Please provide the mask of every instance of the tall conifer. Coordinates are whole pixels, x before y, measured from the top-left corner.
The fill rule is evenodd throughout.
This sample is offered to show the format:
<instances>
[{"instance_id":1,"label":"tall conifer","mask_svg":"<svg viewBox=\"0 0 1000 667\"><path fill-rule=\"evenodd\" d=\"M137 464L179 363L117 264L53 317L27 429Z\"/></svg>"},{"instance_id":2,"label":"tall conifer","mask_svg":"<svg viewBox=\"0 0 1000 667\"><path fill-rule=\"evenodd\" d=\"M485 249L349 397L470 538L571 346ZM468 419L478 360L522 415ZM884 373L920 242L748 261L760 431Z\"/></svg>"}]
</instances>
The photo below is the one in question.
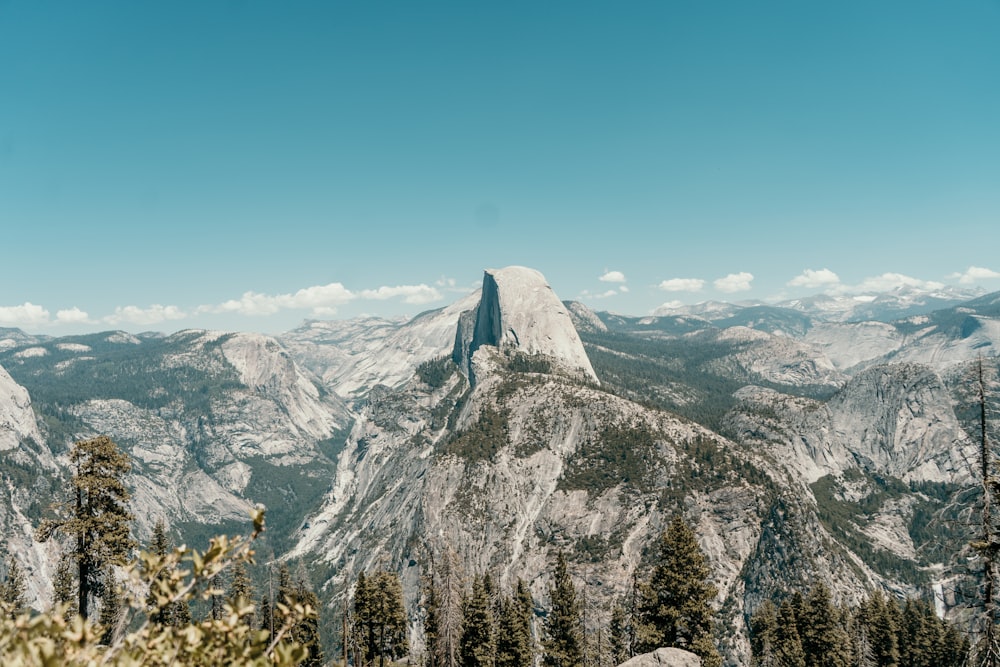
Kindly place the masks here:
<instances>
[{"instance_id":1,"label":"tall conifer","mask_svg":"<svg viewBox=\"0 0 1000 667\"><path fill-rule=\"evenodd\" d=\"M75 442L70 451L70 464L73 471L69 491L70 499L57 506L60 519L43 521L36 536L39 541L47 541L53 533L59 532L73 541L72 556L77 566L77 605L79 614L85 619L89 617L91 597L101 590L102 579L112 565L124 566L135 543L130 534L130 525L133 517L126 507L131 495L123 480L132 467L128 458L107 435Z\"/></svg>"},{"instance_id":2,"label":"tall conifer","mask_svg":"<svg viewBox=\"0 0 1000 667\"><path fill-rule=\"evenodd\" d=\"M11 618L14 618L26 605L25 592L26 594L26 585L24 576L16 560L13 556L9 556L6 576L2 585L0 585L0 598L8 607Z\"/></svg>"},{"instance_id":3,"label":"tall conifer","mask_svg":"<svg viewBox=\"0 0 1000 667\"><path fill-rule=\"evenodd\" d=\"M698 545L694 532L678 514L659 539L658 558L649 581L642 586L637 621L637 652L642 653L661 647L676 647L698 653L706 667L721 665L721 658L711 641L713 613L711 603L718 591L708 580L711 573L704 555Z\"/></svg>"},{"instance_id":4,"label":"tall conifer","mask_svg":"<svg viewBox=\"0 0 1000 667\"><path fill-rule=\"evenodd\" d=\"M569 574L564 554L560 551L557 556L553 580L549 590L550 609L545 621L545 635L543 641L543 664L547 667L581 667L583 659L583 638L580 608L575 587Z\"/></svg>"}]
</instances>

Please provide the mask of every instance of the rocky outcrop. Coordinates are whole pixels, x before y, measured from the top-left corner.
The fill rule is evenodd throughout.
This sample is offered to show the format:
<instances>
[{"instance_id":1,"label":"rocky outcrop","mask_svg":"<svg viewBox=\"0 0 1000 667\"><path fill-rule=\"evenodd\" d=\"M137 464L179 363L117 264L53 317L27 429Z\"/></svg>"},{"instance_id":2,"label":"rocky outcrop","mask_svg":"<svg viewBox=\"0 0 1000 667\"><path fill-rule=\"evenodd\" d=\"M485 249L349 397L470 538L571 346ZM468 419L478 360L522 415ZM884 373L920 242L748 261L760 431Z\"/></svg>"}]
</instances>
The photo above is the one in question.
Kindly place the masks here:
<instances>
[{"instance_id":1,"label":"rocky outcrop","mask_svg":"<svg viewBox=\"0 0 1000 667\"><path fill-rule=\"evenodd\" d=\"M443 308L425 312L411 319L393 320L369 317L343 321L312 321L281 336L280 340L298 362L317 376L325 387L346 399L363 398L370 389L379 385L397 387L410 379L419 364L447 355L454 350L459 318L473 316L480 297L476 291Z\"/></svg>"},{"instance_id":2,"label":"rocky outcrop","mask_svg":"<svg viewBox=\"0 0 1000 667\"><path fill-rule=\"evenodd\" d=\"M515 351L529 355L539 355L562 369L594 383L598 380L567 308L557 297L540 272L524 267L512 266L502 269L485 271L480 301L475 313L475 323L470 332L462 331L463 336L457 339L453 358L460 363L466 361L463 368L474 385L477 379L470 361L480 347L489 346L505 351Z\"/></svg>"},{"instance_id":3,"label":"rocky outcrop","mask_svg":"<svg viewBox=\"0 0 1000 667\"><path fill-rule=\"evenodd\" d=\"M973 456L968 441L957 420L949 391L941 377L930 368L913 364L879 365L860 373L825 403L758 387L746 387L735 393L740 403L727 417L726 429L740 440L769 451L803 481L810 483L827 474L836 474L855 468L908 481L961 482L969 477L967 462Z\"/></svg>"},{"instance_id":4,"label":"rocky outcrop","mask_svg":"<svg viewBox=\"0 0 1000 667\"><path fill-rule=\"evenodd\" d=\"M17 448L21 442L30 439L37 443L43 442L31 405L31 401L26 389L16 383L2 366L0 369L0 452L5 452Z\"/></svg>"},{"instance_id":5,"label":"rocky outcrop","mask_svg":"<svg viewBox=\"0 0 1000 667\"><path fill-rule=\"evenodd\" d=\"M659 648L652 652L636 656L619 665L619 667L701 667L701 659L696 655L682 649L674 648Z\"/></svg>"}]
</instances>

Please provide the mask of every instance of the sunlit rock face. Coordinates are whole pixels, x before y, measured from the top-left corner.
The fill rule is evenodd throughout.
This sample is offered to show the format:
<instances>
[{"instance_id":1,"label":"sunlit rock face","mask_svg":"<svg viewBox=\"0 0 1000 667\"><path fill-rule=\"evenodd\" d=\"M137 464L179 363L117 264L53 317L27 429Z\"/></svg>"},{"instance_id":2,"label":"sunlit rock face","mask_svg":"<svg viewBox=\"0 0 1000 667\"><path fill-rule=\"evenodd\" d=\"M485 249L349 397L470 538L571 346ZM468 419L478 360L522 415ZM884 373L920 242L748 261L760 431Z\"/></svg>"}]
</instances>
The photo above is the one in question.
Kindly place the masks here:
<instances>
[{"instance_id":1,"label":"sunlit rock face","mask_svg":"<svg viewBox=\"0 0 1000 667\"><path fill-rule=\"evenodd\" d=\"M461 328L457 339L455 357L469 373L471 381L475 382L475 376L468 364L478 349L487 346L541 356L555 363L564 370L596 383L597 377L587 356L568 309L559 299L540 272L524 267L512 266L507 268L485 271L480 302L475 311L474 325Z\"/></svg>"}]
</instances>

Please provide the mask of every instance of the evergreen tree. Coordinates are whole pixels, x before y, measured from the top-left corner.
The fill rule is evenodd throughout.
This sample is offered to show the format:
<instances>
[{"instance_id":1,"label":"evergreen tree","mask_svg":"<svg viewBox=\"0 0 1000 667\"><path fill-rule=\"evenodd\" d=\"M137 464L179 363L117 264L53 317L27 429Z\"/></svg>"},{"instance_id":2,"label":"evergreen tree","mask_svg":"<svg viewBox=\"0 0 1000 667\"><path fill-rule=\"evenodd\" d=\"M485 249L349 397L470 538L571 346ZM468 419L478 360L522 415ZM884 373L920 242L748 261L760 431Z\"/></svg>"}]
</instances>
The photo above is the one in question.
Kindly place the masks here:
<instances>
[{"instance_id":1,"label":"evergreen tree","mask_svg":"<svg viewBox=\"0 0 1000 667\"><path fill-rule=\"evenodd\" d=\"M797 627L799 620L795 610L795 604L786 598L778 608L775 647L775 667L806 667L806 659Z\"/></svg>"},{"instance_id":2,"label":"evergreen tree","mask_svg":"<svg viewBox=\"0 0 1000 667\"><path fill-rule=\"evenodd\" d=\"M53 578L53 605L64 604L68 605L65 614L65 619L67 621L78 613L76 605L76 599L71 561L70 557L64 555L59 560L56 571Z\"/></svg>"},{"instance_id":3,"label":"evergreen tree","mask_svg":"<svg viewBox=\"0 0 1000 667\"><path fill-rule=\"evenodd\" d=\"M534 613L534 601L528 586L522 579L518 578L512 596L509 600L505 634L509 639L509 652L512 666L530 665L534 664L535 654L535 645L532 630L532 620Z\"/></svg>"},{"instance_id":4,"label":"evergreen tree","mask_svg":"<svg viewBox=\"0 0 1000 667\"><path fill-rule=\"evenodd\" d=\"M378 571L370 577L365 577L363 572L359 574L355 590L354 623L358 636L360 652L360 663L370 664L378 657L380 667L385 664L386 656L391 660L404 656L408 652L407 621L403 604L401 584L397 574L386 571Z\"/></svg>"},{"instance_id":5,"label":"evergreen tree","mask_svg":"<svg viewBox=\"0 0 1000 667\"><path fill-rule=\"evenodd\" d=\"M238 561L233 565L227 593L227 602L236 609L240 601L247 603L252 602L255 596L253 585L248 573L246 565L242 561ZM252 613L246 622L252 626L256 624L256 619Z\"/></svg>"},{"instance_id":6,"label":"evergreen tree","mask_svg":"<svg viewBox=\"0 0 1000 667\"><path fill-rule=\"evenodd\" d=\"M438 652L435 649L439 641L440 633L440 606L438 590L435 584L433 572L423 577L423 588L425 617L423 626L424 630L425 644L427 648L426 667L439 667Z\"/></svg>"},{"instance_id":7,"label":"evergreen tree","mask_svg":"<svg viewBox=\"0 0 1000 667\"><path fill-rule=\"evenodd\" d=\"M637 621L637 652L642 653L661 647L677 647L699 653L705 667L721 666L721 658L711 641L713 611L710 605L718 591L708 581L710 570L693 531L680 516L675 516L668 528L661 536L657 561L649 581L642 586Z\"/></svg>"},{"instance_id":8,"label":"evergreen tree","mask_svg":"<svg viewBox=\"0 0 1000 667\"><path fill-rule=\"evenodd\" d=\"M6 576L2 585L0 585L0 599L8 606L10 617L14 618L26 605L25 592L26 594L26 585L24 576L16 560L13 556L9 556Z\"/></svg>"},{"instance_id":9,"label":"evergreen tree","mask_svg":"<svg viewBox=\"0 0 1000 667\"><path fill-rule=\"evenodd\" d=\"M165 604L161 604L162 587L172 576L175 568L171 566L151 574L152 582L146 599L146 603L150 610L150 621L155 624L163 626L183 627L191 623L190 607L186 600L169 601ZM164 558L173 552L173 546L168 534L168 528L161 518L154 525L147 551L152 554Z\"/></svg>"},{"instance_id":10,"label":"evergreen tree","mask_svg":"<svg viewBox=\"0 0 1000 667\"><path fill-rule=\"evenodd\" d=\"M490 586L488 576L484 574L482 578L474 578L472 588L464 608L462 637L460 644L460 656L462 667L493 667L495 650L494 619L490 603L489 590Z\"/></svg>"},{"instance_id":11,"label":"evergreen tree","mask_svg":"<svg viewBox=\"0 0 1000 667\"><path fill-rule=\"evenodd\" d=\"M898 637L899 631L899 625L897 621L898 607L895 602L886 598L880 590L876 590L863 603L859 611L859 619L864 628L876 667L898 667L899 659Z\"/></svg>"},{"instance_id":12,"label":"evergreen tree","mask_svg":"<svg viewBox=\"0 0 1000 667\"><path fill-rule=\"evenodd\" d=\"M125 605L113 570L109 568L102 580L103 591L100 597L101 601L99 620L100 625L103 629L102 643L109 646L119 639L124 629L121 625L123 620Z\"/></svg>"},{"instance_id":13,"label":"evergreen tree","mask_svg":"<svg viewBox=\"0 0 1000 667\"><path fill-rule=\"evenodd\" d=\"M907 599L904 605L898 642L900 658L900 667L939 667L934 660L933 652L935 647L941 640L938 624L925 613L926 604L913 599Z\"/></svg>"},{"instance_id":14,"label":"evergreen tree","mask_svg":"<svg viewBox=\"0 0 1000 667\"><path fill-rule=\"evenodd\" d=\"M617 665L629 659L629 654L628 645L630 630L626 612L621 604L615 603L612 608L611 616L609 626L609 632L610 652L613 663Z\"/></svg>"},{"instance_id":15,"label":"evergreen tree","mask_svg":"<svg viewBox=\"0 0 1000 667\"><path fill-rule=\"evenodd\" d=\"M320 640L319 631L320 620L319 615L321 606L317 595L307 584L303 576L297 579L294 594L295 602L304 606L308 605L314 610L315 615L303 619L296 624L292 633L293 640L305 648L308 652L308 657L300 664L306 667L322 667L325 663L325 657Z\"/></svg>"},{"instance_id":16,"label":"evergreen tree","mask_svg":"<svg viewBox=\"0 0 1000 667\"><path fill-rule=\"evenodd\" d=\"M128 554L135 544L130 535L130 524L133 518L126 506L131 496L123 481L131 466L128 456L106 435L75 442L70 451L70 463L73 470L70 486L70 499L57 507L60 519L43 521L36 536L39 541L47 541L55 531L74 540L72 555L77 564L77 605L79 613L84 619L88 618L91 598L101 588L102 578L112 565L126 565Z\"/></svg>"},{"instance_id":17,"label":"evergreen tree","mask_svg":"<svg viewBox=\"0 0 1000 667\"><path fill-rule=\"evenodd\" d=\"M581 667L583 659L583 641L580 608L573 582L569 574L564 554L560 551L557 556L553 580L549 593L551 607L544 624L545 634L543 641L543 664L547 667Z\"/></svg>"},{"instance_id":18,"label":"evergreen tree","mask_svg":"<svg viewBox=\"0 0 1000 667\"><path fill-rule=\"evenodd\" d=\"M778 627L777 609L771 600L766 600L751 617L749 625L752 659L752 666L757 667L774 667L777 663L776 655L778 640Z\"/></svg>"},{"instance_id":19,"label":"evergreen tree","mask_svg":"<svg viewBox=\"0 0 1000 667\"><path fill-rule=\"evenodd\" d=\"M436 590L436 617L435 622L436 636L434 644L429 647L436 667L456 667L459 663L459 647L462 631L464 592L464 579L457 553L446 544L434 565L436 566L432 575Z\"/></svg>"},{"instance_id":20,"label":"evergreen tree","mask_svg":"<svg viewBox=\"0 0 1000 667\"><path fill-rule=\"evenodd\" d=\"M221 574L212 578L209 582L209 588L211 592L209 600L208 620L221 620L224 614L225 592L223 587L224 582Z\"/></svg>"},{"instance_id":21,"label":"evergreen tree","mask_svg":"<svg viewBox=\"0 0 1000 667\"><path fill-rule=\"evenodd\" d=\"M800 636L807 663L819 667L849 667L851 659L849 647L849 636L846 630L841 624L840 614L832 603L829 589L820 581L812 589L804 601L804 610L798 618L797 628Z\"/></svg>"}]
</instances>

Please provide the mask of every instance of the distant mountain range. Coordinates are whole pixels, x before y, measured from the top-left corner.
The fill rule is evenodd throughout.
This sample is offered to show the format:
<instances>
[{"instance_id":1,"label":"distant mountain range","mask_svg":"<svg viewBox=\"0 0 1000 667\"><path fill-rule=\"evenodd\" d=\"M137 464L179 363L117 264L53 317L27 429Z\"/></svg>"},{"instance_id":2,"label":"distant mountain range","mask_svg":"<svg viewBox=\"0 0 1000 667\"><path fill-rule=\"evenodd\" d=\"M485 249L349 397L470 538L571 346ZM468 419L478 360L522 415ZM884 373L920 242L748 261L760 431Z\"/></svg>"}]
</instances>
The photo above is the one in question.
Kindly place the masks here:
<instances>
[{"instance_id":1,"label":"distant mountain range","mask_svg":"<svg viewBox=\"0 0 1000 667\"><path fill-rule=\"evenodd\" d=\"M959 576L968 537L960 526L973 505L969 464L975 455L963 421L969 365L979 357L996 373L1000 340L1000 294L896 292L871 298L823 297L779 304L704 304L641 318L594 311L577 302L561 302L538 272L521 266L486 272L481 292L408 320L311 321L281 336L200 331L135 336L122 332L51 338L0 328L0 531L6 551L22 561L36 606L48 600L58 546L33 544L32 529L67 480L67 444L94 434L108 434L130 454L138 538L146 539L156 518L167 519L177 541L196 543L217 532L239 530L248 506L264 501L271 524L261 554L302 561L330 610L338 608L346 586L361 569L389 566L402 575L415 646L421 647L420 577L444 550L456 551L467 573L493 572L504 587L519 575L529 581L541 609L556 552L563 551L591 607L587 620L595 629L649 558L652 541L676 512L693 524L712 566L722 627L721 648L732 664L749 665L746 618L766 598L822 580L842 599L853 599L869 588L933 595L944 613L962 604Z\"/></svg>"}]
</instances>

